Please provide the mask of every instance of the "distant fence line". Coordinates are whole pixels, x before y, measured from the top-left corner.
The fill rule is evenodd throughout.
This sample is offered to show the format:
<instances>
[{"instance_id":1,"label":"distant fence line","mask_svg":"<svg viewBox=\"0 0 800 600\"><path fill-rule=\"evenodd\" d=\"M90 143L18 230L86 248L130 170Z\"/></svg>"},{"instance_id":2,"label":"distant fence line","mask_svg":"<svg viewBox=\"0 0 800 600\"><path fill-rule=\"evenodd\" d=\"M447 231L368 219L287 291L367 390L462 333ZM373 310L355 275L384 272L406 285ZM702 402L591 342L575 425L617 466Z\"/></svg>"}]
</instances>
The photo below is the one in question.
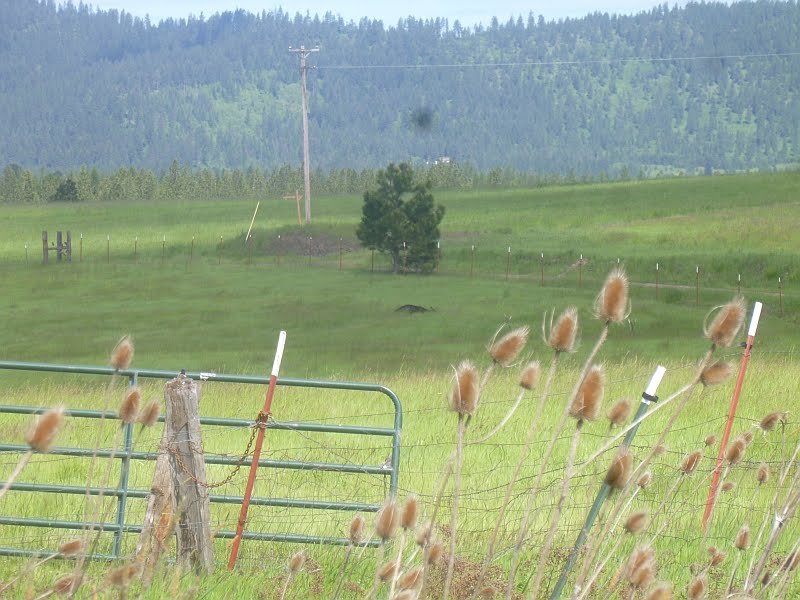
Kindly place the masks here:
<instances>
[{"instance_id":1,"label":"distant fence line","mask_svg":"<svg viewBox=\"0 0 800 600\"><path fill-rule=\"evenodd\" d=\"M632 281L639 285L652 288L655 299L671 303L691 301L699 306L702 291L725 292L755 290L773 296L776 313L783 317L787 311L786 301L794 305L795 289L787 289L787 275L777 275L772 283L762 280L758 286L748 286L747 278L737 273L734 281L728 282L716 275L707 280L703 265L688 259L684 267L676 268L657 261L645 268L642 259L634 259L634 267L623 258L592 260L589 254L569 252L555 253L516 251L510 245L493 252L471 243L439 243L433 274L511 281L528 280L542 287L562 287L573 285L579 288L599 281L615 266L625 267ZM189 264L195 261L223 263L236 262L248 265L300 266L380 272L391 271L388 257L365 250L353 251L352 242L333 238L320 242L311 236L287 239L278 234L266 243L253 244L253 235L238 248L231 246L221 235L215 243L200 243L194 235L188 242L170 243L163 233L160 240L144 242L137 236L119 242L108 234L90 239L81 233L76 240L62 244L62 232L58 231L58 244L50 242L44 231L41 254L36 244L24 243L25 264L70 262L163 264L180 259ZM404 262L400 269L400 274L411 273ZM64 239L70 240L70 231Z\"/></svg>"}]
</instances>

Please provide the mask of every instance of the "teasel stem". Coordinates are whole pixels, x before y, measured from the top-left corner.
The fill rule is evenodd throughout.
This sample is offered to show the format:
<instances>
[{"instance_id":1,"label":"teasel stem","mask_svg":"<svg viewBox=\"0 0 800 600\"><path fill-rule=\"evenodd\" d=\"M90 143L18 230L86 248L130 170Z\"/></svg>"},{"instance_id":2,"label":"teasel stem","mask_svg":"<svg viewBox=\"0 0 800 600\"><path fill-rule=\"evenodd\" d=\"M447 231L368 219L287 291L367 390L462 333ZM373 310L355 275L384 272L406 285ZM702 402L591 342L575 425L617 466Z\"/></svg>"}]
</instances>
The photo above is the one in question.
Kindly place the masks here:
<instances>
[{"instance_id":1,"label":"teasel stem","mask_svg":"<svg viewBox=\"0 0 800 600\"><path fill-rule=\"evenodd\" d=\"M800 502L800 489L793 493L795 494L789 496L780 512L775 514L772 529L766 543L761 557L754 573L754 581L757 581L761 575L765 567L770 554L783 529L783 525L794 516ZM792 483L796 484L798 475L800 477L800 469ZM795 490L795 484L790 489Z\"/></svg>"},{"instance_id":2,"label":"teasel stem","mask_svg":"<svg viewBox=\"0 0 800 600\"><path fill-rule=\"evenodd\" d=\"M34 450L30 449L23 454L12 472L7 479L0 491L0 498L2 498L10 488L29 462L33 454Z\"/></svg>"},{"instance_id":3,"label":"teasel stem","mask_svg":"<svg viewBox=\"0 0 800 600\"><path fill-rule=\"evenodd\" d=\"M780 598L786 598L791 596L783 589L787 584L789 579L796 570L797 551L800 551L800 539L795 542L782 566L783 572L779 580L775 575L766 583L762 589L766 589L772 586L773 582L778 581L774 587L775 591L775 597Z\"/></svg>"},{"instance_id":4,"label":"teasel stem","mask_svg":"<svg viewBox=\"0 0 800 600\"><path fill-rule=\"evenodd\" d=\"M545 402L548 398L557 368L561 352L556 350L553 355L547 377L543 385L538 406L530 423L526 439L510 479L506 487L505 493L496 519L495 526L487 544L487 548L471 598L477 598L489 567L494 556L494 550L501 527L513 493L513 487L516 482L528 456L541 420L537 417L541 414Z\"/></svg>"},{"instance_id":5,"label":"teasel stem","mask_svg":"<svg viewBox=\"0 0 800 600\"><path fill-rule=\"evenodd\" d=\"M595 569L588 581L583 585L581 590L577 592L580 595L572 595L577 600L581 600L587 597L593 584L597 579L605 566L617 551L622 543L625 539L623 535L618 535L616 540L610 550L601 561Z\"/></svg>"},{"instance_id":6,"label":"teasel stem","mask_svg":"<svg viewBox=\"0 0 800 600\"><path fill-rule=\"evenodd\" d=\"M453 576L457 538L458 513L461 482L461 474L463 463L463 452L464 434L466 427L465 416L459 413L458 418L457 447L456 445L456 461L454 474L453 497L450 528L450 553L448 557L448 562L442 598L446 600L448 599Z\"/></svg>"},{"instance_id":7,"label":"teasel stem","mask_svg":"<svg viewBox=\"0 0 800 600\"><path fill-rule=\"evenodd\" d=\"M571 443L562 484L561 493L553 515L548 533L544 545L540 554L538 566L535 575L534 583L528 595L528 599L534 599L538 597L538 593L544 574L546 562L549 557L555 535L563 508L569 489L569 484L573 474L572 472L580 437L581 430L584 422L583 419L579 419L576 424L576 428Z\"/></svg>"},{"instance_id":8,"label":"teasel stem","mask_svg":"<svg viewBox=\"0 0 800 600\"><path fill-rule=\"evenodd\" d=\"M376 558L376 567L371 590L368 596L371 600L376 600L378 589L380 585L380 578L379 574L384 561L385 549L385 541L381 539Z\"/></svg>"},{"instance_id":9,"label":"teasel stem","mask_svg":"<svg viewBox=\"0 0 800 600\"><path fill-rule=\"evenodd\" d=\"M333 600L338 600L344 580L346 572L347 567L353 551L353 545L349 544L346 549L344 559L340 568L339 574L337 578L337 582Z\"/></svg>"},{"instance_id":10,"label":"teasel stem","mask_svg":"<svg viewBox=\"0 0 800 600\"><path fill-rule=\"evenodd\" d=\"M569 412L572 400L577 394L582 384L593 364L594 359L607 339L610 322L606 321L603 325L597 341L587 357L581 372L564 408L563 413L542 459L535 482L528 494L528 501L521 525L518 532L511 563L508 582L505 595L506 600L511 600L522 548L525 542L530 526L533 513L533 505L540 488L542 479L551 455L558 439L569 417Z\"/></svg>"}]
</instances>

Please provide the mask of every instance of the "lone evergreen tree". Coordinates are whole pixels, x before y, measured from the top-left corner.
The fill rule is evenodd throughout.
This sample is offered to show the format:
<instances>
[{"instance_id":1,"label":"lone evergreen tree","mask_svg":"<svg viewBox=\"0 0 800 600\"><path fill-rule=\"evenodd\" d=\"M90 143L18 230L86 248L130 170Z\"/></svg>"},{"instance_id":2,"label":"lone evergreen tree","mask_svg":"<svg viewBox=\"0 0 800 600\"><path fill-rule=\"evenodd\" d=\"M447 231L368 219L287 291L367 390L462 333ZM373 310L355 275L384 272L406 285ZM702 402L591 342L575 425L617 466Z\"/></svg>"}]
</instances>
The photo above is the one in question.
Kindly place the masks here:
<instances>
[{"instance_id":1,"label":"lone evergreen tree","mask_svg":"<svg viewBox=\"0 0 800 600\"><path fill-rule=\"evenodd\" d=\"M53 202L75 202L79 201L79 195L75 181L71 177L67 177L63 182L61 182L50 200Z\"/></svg>"},{"instance_id":2,"label":"lone evergreen tree","mask_svg":"<svg viewBox=\"0 0 800 600\"><path fill-rule=\"evenodd\" d=\"M389 254L392 260L392 269L395 274L399 271L405 254L406 269L424 272L433 270L437 256L436 242L439 238L439 229L445 210L442 205L435 205L430 182L415 182L412 168L406 162L399 165L389 164L385 170L380 170L377 175L377 189L365 191L361 222L355 232L363 247Z\"/></svg>"}]
</instances>

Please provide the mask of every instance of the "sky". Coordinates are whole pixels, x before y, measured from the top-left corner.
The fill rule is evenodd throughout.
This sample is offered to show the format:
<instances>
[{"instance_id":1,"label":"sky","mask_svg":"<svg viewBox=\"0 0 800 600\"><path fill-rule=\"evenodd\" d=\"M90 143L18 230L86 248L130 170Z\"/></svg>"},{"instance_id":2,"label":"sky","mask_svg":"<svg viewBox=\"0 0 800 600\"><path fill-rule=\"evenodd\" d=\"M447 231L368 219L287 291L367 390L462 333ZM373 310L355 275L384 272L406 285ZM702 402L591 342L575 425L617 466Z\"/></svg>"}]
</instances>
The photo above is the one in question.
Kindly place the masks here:
<instances>
[{"instance_id":1,"label":"sky","mask_svg":"<svg viewBox=\"0 0 800 600\"><path fill-rule=\"evenodd\" d=\"M386 26L395 25L401 17L425 18L446 17L452 24L457 18L463 26L471 26L477 23L489 24L494 15L502 23L507 22L510 17L526 16L531 12L537 16L541 13L547 20L581 17L593 12L632 14L649 9L661 3L656 0L569 0L528 2L517 0L442 0L435 2L420 0L405 0L389 2L365 2L357 0L109 0L89 0L96 9L112 9L123 10L136 16L149 15L153 23L168 17L181 18L202 13L207 16L220 12L241 8L249 12L273 11L280 8L292 15L298 12L323 15L329 11L342 17L347 21L358 21L364 17L382 20ZM682 6L686 2L681 0L677 4ZM672 0L668 5L673 6L676 2Z\"/></svg>"}]
</instances>

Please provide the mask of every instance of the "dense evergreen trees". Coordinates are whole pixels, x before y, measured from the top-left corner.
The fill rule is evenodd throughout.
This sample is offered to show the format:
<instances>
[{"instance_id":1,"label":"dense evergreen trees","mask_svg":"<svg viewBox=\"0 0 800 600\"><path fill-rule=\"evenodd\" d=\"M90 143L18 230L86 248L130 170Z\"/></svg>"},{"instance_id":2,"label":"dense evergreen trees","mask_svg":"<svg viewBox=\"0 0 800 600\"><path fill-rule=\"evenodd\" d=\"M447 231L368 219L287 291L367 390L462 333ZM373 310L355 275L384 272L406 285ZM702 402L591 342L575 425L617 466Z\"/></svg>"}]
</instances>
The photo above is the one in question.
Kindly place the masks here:
<instances>
[{"instance_id":1,"label":"dense evergreen trees","mask_svg":"<svg viewBox=\"0 0 800 600\"><path fill-rule=\"evenodd\" d=\"M574 177L765 168L797 163L800 152L800 10L797 0L690 4L680 9L664 4L648 12L621 17L598 13L551 23L531 15L470 30L444 20L404 19L388 26L376 21L346 22L334 15L302 16L276 11L255 15L239 11L154 24L119 11L95 11L85 4L57 6L52 0L4 0L0 28L0 165L19 165L14 181L22 201L47 200L61 181L56 176L53 189L33 189L38 169L77 172L75 182L82 199L157 193L169 180L170 194L191 195L199 192L181 184L187 173L210 168L205 185L242 173L230 186L244 190L268 186L256 176L294 178L302 156L297 59L286 52L288 45L321 45L310 78L312 167L348 179L358 179L354 171L407 161L417 165L445 155L467 170L509 169ZM301 186L287 181L280 193ZM419 114L430 115L424 127L419 126ZM106 174L100 186L93 167Z\"/></svg>"}]
</instances>

